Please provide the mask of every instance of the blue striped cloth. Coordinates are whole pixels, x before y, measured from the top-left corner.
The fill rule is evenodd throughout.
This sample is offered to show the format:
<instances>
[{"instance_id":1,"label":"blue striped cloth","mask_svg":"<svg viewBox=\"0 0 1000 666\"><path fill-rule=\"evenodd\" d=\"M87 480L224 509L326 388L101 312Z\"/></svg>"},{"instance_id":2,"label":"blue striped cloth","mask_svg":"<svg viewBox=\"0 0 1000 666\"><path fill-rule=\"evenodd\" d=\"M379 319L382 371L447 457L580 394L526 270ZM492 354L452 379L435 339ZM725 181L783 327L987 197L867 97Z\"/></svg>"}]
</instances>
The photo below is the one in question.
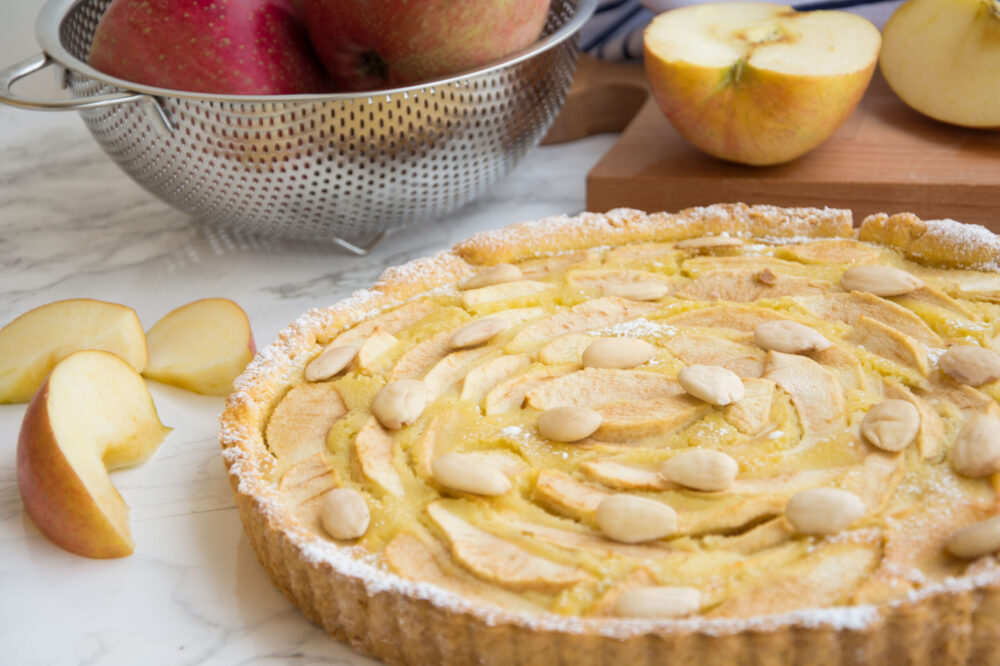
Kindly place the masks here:
<instances>
[{"instance_id":1,"label":"blue striped cloth","mask_svg":"<svg viewBox=\"0 0 1000 666\"><path fill-rule=\"evenodd\" d=\"M581 46L583 50L597 57L608 60L640 60L642 56L642 32L656 13L681 6L695 4L705 0L600 0L594 15L581 31ZM864 16L880 27L900 2L893 0L819 0L792 5L797 9L848 9Z\"/></svg>"}]
</instances>

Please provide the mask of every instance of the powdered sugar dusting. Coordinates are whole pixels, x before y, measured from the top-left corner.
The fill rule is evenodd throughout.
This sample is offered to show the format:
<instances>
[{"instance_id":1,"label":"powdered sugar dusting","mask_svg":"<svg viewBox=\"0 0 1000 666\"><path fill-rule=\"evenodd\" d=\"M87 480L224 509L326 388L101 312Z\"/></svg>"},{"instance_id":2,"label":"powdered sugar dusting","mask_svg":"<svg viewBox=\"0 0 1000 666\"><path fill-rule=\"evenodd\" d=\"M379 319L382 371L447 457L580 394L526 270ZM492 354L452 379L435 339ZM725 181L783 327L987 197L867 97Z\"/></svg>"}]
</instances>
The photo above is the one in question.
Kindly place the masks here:
<instances>
[{"instance_id":1,"label":"powdered sugar dusting","mask_svg":"<svg viewBox=\"0 0 1000 666\"><path fill-rule=\"evenodd\" d=\"M956 246L959 261L964 257L981 256L984 248L988 248L991 259L984 261L970 261L962 262L969 268L991 271L1000 270L1000 237L984 227L979 225L962 223L952 219L926 220L927 231L921 237L921 243L933 247L944 243L948 246Z\"/></svg>"},{"instance_id":2,"label":"powdered sugar dusting","mask_svg":"<svg viewBox=\"0 0 1000 666\"><path fill-rule=\"evenodd\" d=\"M640 317L597 330L589 331L588 335L599 336L634 337L673 335L677 329L668 325L657 323L641 317Z\"/></svg>"}]
</instances>

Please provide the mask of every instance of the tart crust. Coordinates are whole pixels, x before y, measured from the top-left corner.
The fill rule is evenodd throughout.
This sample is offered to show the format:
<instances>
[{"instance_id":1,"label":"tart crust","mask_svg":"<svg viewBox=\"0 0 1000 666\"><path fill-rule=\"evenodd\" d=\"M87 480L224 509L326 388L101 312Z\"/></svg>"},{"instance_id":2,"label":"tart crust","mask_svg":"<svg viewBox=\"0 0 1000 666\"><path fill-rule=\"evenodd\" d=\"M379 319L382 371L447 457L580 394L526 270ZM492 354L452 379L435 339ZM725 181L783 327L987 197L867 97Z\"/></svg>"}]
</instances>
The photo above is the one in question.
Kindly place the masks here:
<instances>
[{"instance_id":1,"label":"tart crust","mask_svg":"<svg viewBox=\"0 0 1000 666\"><path fill-rule=\"evenodd\" d=\"M311 619L335 637L390 664L553 664L601 665L670 663L685 664L984 664L1000 662L1000 566L987 566L884 605L839 607L741 619L699 617L677 620L562 617L554 614L528 614L480 605L430 584L410 582L377 565L361 551L319 538L282 500L272 476L276 462L264 443L264 428L272 408L311 357L341 331L389 307L470 276L475 267L597 246L634 242L670 241L712 234L777 238L857 238L891 247L922 264L1000 272L1000 238L982 229L947 221L923 221L910 214L870 216L854 231L850 210L781 208L735 204L653 214L627 209L552 218L477 235L448 251L386 271L374 286L330 307L310 311L280 333L277 341L258 355L238 382L222 416L220 438L235 499L249 541L277 586Z\"/></svg>"}]
</instances>

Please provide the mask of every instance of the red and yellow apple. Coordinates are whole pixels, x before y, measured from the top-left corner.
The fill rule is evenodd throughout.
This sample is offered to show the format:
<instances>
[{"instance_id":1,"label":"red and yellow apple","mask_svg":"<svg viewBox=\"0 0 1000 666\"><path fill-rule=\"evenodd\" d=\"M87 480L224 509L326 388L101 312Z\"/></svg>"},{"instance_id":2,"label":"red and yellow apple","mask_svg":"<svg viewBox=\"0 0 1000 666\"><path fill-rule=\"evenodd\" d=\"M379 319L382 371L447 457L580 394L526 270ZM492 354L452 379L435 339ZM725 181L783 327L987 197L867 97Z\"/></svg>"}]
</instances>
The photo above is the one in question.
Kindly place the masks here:
<instances>
[{"instance_id":1,"label":"red and yellow apple","mask_svg":"<svg viewBox=\"0 0 1000 666\"><path fill-rule=\"evenodd\" d=\"M657 16L644 33L644 57L647 76L654 96L670 122L683 137L702 150L721 159L752 165L770 165L790 161L821 144L845 121L860 100L873 74L880 46L880 33L869 21L854 14L836 11L795 12L791 7L761 2L723 2L678 8Z\"/></svg>"},{"instance_id":2,"label":"red and yellow apple","mask_svg":"<svg viewBox=\"0 0 1000 666\"><path fill-rule=\"evenodd\" d=\"M191 92L252 95L322 93L329 89L328 79L310 44L292 0L113 0L101 18L95 33L88 61L94 68L109 75L146 85Z\"/></svg>"},{"instance_id":3,"label":"red and yellow apple","mask_svg":"<svg viewBox=\"0 0 1000 666\"><path fill-rule=\"evenodd\" d=\"M881 70L890 86L904 102L916 110L939 121L976 128L1000 128L1000 0L909 0L894 12L883 29L883 47L880 59Z\"/></svg>"},{"instance_id":4,"label":"red and yellow apple","mask_svg":"<svg viewBox=\"0 0 1000 666\"><path fill-rule=\"evenodd\" d=\"M147 332L149 361L143 374L148 378L207 395L226 395L231 392L234 379L242 372L256 352L249 321L244 311L232 300L221 298L207 298L184 305L168 313Z\"/></svg>"},{"instance_id":5,"label":"red and yellow apple","mask_svg":"<svg viewBox=\"0 0 1000 666\"><path fill-rule=\"evenodd\" d=\"M0 330L0 402L27 402L56 363L75 351L93 349L109 351L121 357L137 371L143 371L147 362L147 346L141 323L132 309L122 305L90 299L70 299L55 302L33 309L15 319Z\"/></svg>"},{"instance_id":6,"label":"red and yellow apple","mask_svg":"<svg viewBox=\"0 0 1000 666\"><path fill-rule=\"evenodd\" d=\"M339 89L350 91L361 91L408 85L464 71L492 62L529 45L539 37L547 18L550 0L344 0L302 0L302 14L313 45Z\"/></svg>"},{"instance_id":7,"label":"red and yellow apple","mask_svg":"<svg viewBox=\"0 0 1000 666\"><path fill-rule=\"evenodd\" d=\"M109 479L108 470L141 463L150 457L170 430L161 423L145 382L129 364L113 354L102 351L79 351L68 356L57 364L31 401L24 415L17 445L17 480L25 511L42 533L60 547L77 554L97 558L123 557L134 551L128 523L128 507Z\"/></svg>"}]
</instances>

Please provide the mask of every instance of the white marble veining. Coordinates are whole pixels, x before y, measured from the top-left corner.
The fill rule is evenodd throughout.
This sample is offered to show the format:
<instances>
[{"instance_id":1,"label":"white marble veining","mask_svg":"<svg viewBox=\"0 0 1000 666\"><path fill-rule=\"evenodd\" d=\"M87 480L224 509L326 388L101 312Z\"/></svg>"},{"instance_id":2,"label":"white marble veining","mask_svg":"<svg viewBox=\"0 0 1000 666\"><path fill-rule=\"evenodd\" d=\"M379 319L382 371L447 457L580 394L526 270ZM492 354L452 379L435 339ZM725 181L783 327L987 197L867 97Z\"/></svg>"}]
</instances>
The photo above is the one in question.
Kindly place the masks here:
<instances>
[{"instance_id":1,"label":"white marble veining","mask_svg":"<svg viewBox=\"0 0 1000 666\"><path fill-rule=\"evenodd\" d=\"M329 304L374 281L383 268L445 248L476 231L584 208L584 174L614 138L597 137L566 145L535 149L508 178L479 200L446 219L392 233L368 256L358 259L336 248L298 242L241 239L197 226L135 185L102 153L76 115L35 113L0 107L0 325L35 306L62 298L89 297L124 303L136 309L146 328L174 307L205 296L230 297L246 309L259 345L268 345L282 327L308 308ZM215 431L222 400L150 383L163 422L175 428L152 459L137 468L114 473L112 478L130 507L136 552L120 560L96 561L71 555L50 544L24 516L16 483L14 446L25 405L0 405L0 664L374 664L329 637L288 603L260 567L243 534L223 468Z\"/></svg>"}]
</instances>

